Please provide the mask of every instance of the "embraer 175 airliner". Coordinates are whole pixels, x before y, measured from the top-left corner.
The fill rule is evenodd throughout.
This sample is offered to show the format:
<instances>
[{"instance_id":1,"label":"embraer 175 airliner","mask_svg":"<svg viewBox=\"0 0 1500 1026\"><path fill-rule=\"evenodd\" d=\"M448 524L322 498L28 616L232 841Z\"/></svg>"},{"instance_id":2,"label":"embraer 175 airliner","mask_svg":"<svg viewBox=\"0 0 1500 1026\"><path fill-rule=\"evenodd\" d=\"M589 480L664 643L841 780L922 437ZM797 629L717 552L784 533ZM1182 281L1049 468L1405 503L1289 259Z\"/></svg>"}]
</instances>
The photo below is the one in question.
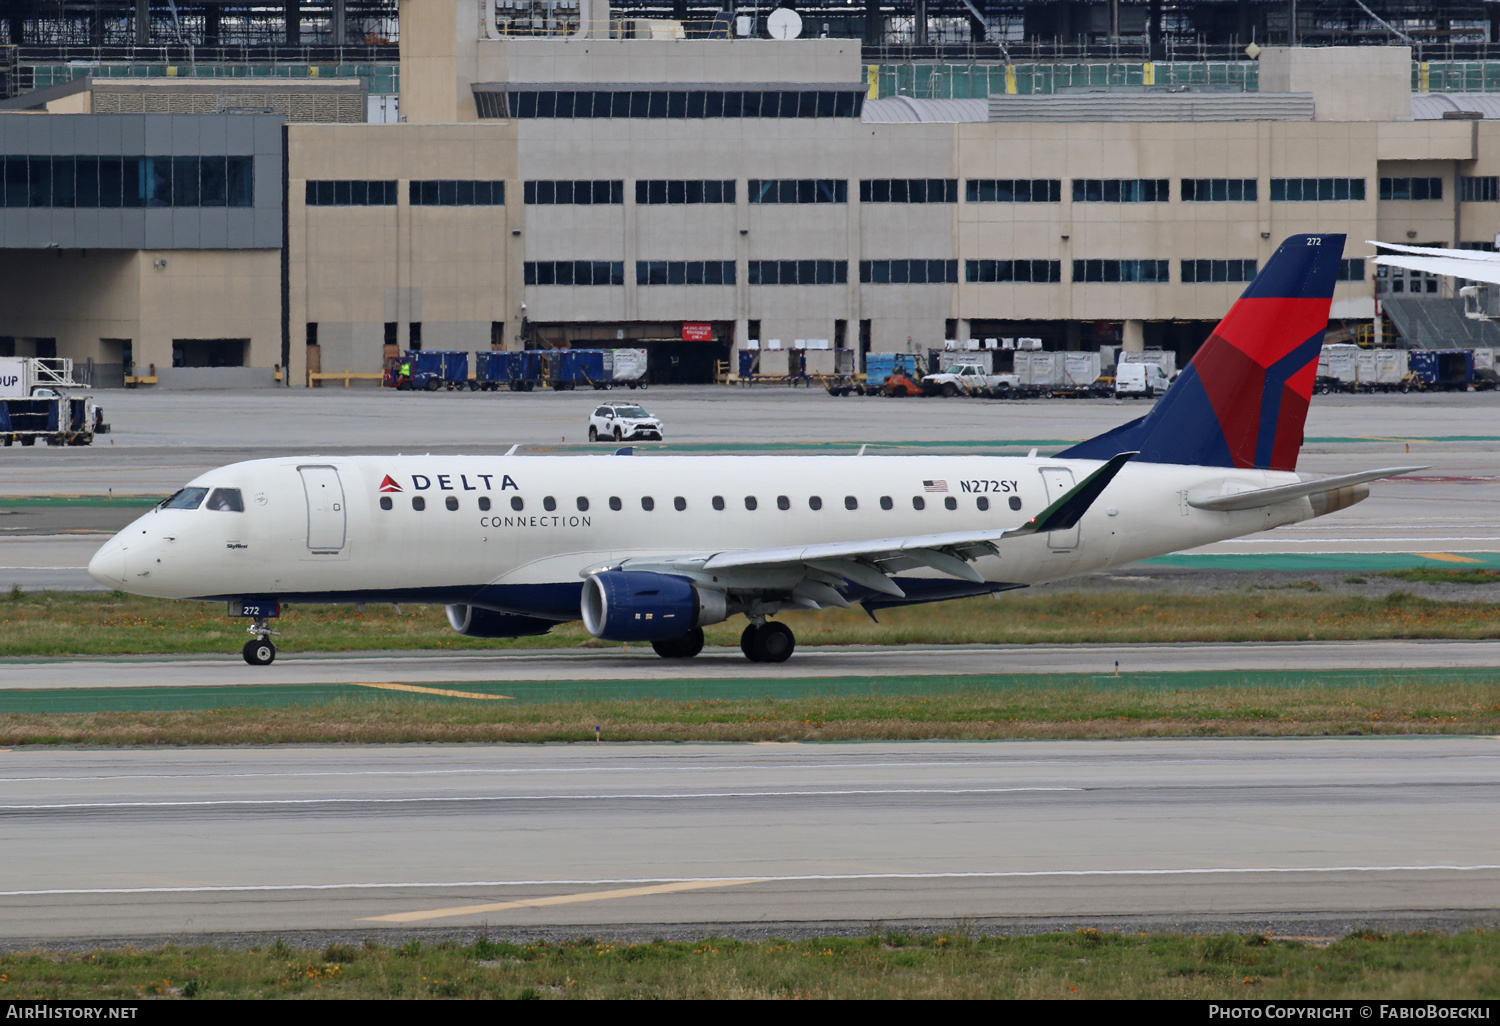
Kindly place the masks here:
<instances>
[{"instance_id":1,"label":"embraer 175 airliner","mask_svg":"<svg viewBox=\"0 0 1500 1026\"><path fill-rule=\"evenodd\" d=\"M133 594L228 602L230 614L252 618L245 661L264 666L276 656L269 620L287 603L442 602L454 630L471 637L533 636L579 617L595 638L649 642L664 658L693 658L704 646L704 627L743 613L742 650L751 661L781 663L793 653L794 633L774 616L783 610L861 604L868 610L987 594L1042 583L1322 516L1364 499L1370 481L1420 468L1406 466L1309 480L1294 473L1344 240L1343 235L1299 235L1286 239L1150 414L1050 457L902 456L434 456L278 458L237 463L202 475L107 542L88 565L94 579Z\"/></svg>"}]
</instances>

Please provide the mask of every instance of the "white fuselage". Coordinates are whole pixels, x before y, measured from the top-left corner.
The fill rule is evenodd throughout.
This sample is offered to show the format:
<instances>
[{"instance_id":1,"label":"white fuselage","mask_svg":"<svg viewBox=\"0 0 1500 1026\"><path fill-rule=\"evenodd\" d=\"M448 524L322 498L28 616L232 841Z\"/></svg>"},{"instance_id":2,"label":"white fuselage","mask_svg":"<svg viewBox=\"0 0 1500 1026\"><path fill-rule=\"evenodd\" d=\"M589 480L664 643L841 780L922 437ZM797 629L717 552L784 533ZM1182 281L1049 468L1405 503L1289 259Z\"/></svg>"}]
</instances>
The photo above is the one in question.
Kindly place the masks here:
<instances>
[{"instance_id":1,"label":"white fuselage","mask_svg":"<svg viewBox=\"0 0 1500 1026\"><path fill-rule=\"evenodd\" d=\"M983 456L746 456L656 457L610 456L469 456L276 458L231 465L203 474L192 485L240 489L245 511L158 508L138 519L102 548L89 567L96 578L133 593L174 598L263 598L291 602L425 601L465 602L482 593L495 606L563 619L577 616L577 593L585 571L625 560L1020 526L1100 465L1097 461ZM1190 500L1296 482L1295 473L1131 462L1126 465L1074 529L1006 540L974 564L986 581L1035 585L1311 518L1315 509L1306 497L1252 510L1217 513L1192 507ZM903 577L942 577L923 567Z\"/></svg>"}]
</instances>

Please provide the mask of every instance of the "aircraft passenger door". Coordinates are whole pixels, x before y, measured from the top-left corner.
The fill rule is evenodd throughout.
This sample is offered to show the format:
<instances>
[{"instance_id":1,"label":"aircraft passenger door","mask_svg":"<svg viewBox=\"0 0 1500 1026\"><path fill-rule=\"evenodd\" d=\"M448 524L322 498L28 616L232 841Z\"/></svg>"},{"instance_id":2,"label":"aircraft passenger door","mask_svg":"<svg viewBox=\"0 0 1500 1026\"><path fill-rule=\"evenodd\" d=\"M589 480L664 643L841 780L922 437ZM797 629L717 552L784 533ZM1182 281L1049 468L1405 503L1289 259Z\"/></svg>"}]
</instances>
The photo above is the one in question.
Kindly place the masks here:
<instances>
[{"instance_id":1,"label":"aircraft passenger door","mask_svg":"<svg viewBox=\"0 0 1500 1026\"><path fill-rule=\"evenodd\" d=\"M1070 469L1063 467L1042 467L1040 471L1046 490L1046 501L1049 506L1058 500L1074 486L1075 481ZM1076 549L1079 543L1080 525L1076 524L1071 528L1048 532L1048 547L1056 552Z\"/></svg>"},{"instance_id":2,"label":"aircraft passenger door","mask_svg":"<svg viewBox=\"0 0 1500 1026\"><path fill-rule=\"evenodd\" d=\"M308 518L307 547L313 553L337 554L344 548L346 537L346 508L345 497L337 470L331 466L304 466L298 468L305 489Z\"/></svg>"}]
</instances>

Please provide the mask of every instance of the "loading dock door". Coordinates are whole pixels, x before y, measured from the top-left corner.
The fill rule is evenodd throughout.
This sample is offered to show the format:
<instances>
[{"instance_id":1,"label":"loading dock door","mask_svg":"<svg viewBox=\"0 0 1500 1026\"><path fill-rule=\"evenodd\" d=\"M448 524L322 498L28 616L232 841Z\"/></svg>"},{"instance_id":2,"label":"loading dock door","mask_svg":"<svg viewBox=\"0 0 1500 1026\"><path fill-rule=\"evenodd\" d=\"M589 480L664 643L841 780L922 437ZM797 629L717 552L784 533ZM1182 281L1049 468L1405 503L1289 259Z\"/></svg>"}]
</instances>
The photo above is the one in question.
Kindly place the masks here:
<instances>
[{"instance_id":1,"label":"loading dock door","mask_svg":"<svg viewBox=\"0 0 1500 1026\"><path fill-rule=\"evenodd\" d=\"M1074 486L1074 478L1070 469L1061 467L1044 467L1039 469L1046 488L1046 501L1048 505L1055 502ZM1071 528L1048 532L1048 547L1055 551L1065 551L1077 548L1080 534L1080 525L1076 524Z\"/></svg>"},{"instance_id":2,"label":"loading dock door","mask_svg":"<svg viewBox=\"0 0 1500 1026\"><path fill-rule=\"evenodd\" d=\"M305 489L308 517L307 547L314 553L337 553L343 549L346 536L346 521L345 498L337 470L331 466L306 466L298 468Z\"/></svg>"}]
</instances>

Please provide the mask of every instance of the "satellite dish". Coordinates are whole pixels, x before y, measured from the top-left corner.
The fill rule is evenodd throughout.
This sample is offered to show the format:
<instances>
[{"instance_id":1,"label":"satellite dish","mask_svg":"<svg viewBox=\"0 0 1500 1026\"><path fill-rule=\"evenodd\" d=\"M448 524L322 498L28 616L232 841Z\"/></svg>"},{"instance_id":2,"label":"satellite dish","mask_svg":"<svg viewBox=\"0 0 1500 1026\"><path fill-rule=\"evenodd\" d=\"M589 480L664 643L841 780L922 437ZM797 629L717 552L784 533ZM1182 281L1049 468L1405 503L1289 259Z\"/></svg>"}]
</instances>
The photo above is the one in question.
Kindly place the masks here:
<instances>
[{"instance_id":1,"label":"satellite dish","mask_svg":"<svg viewBox=\"0 0 1500 1026\"><path fill-rule=\"evenodd\" d=\"M777 8L771 12L767 19L767 29L771 38L785 40L798 38L802 30L802 19L795 11L787 8Z\"/></svg>"}]
</instances>

